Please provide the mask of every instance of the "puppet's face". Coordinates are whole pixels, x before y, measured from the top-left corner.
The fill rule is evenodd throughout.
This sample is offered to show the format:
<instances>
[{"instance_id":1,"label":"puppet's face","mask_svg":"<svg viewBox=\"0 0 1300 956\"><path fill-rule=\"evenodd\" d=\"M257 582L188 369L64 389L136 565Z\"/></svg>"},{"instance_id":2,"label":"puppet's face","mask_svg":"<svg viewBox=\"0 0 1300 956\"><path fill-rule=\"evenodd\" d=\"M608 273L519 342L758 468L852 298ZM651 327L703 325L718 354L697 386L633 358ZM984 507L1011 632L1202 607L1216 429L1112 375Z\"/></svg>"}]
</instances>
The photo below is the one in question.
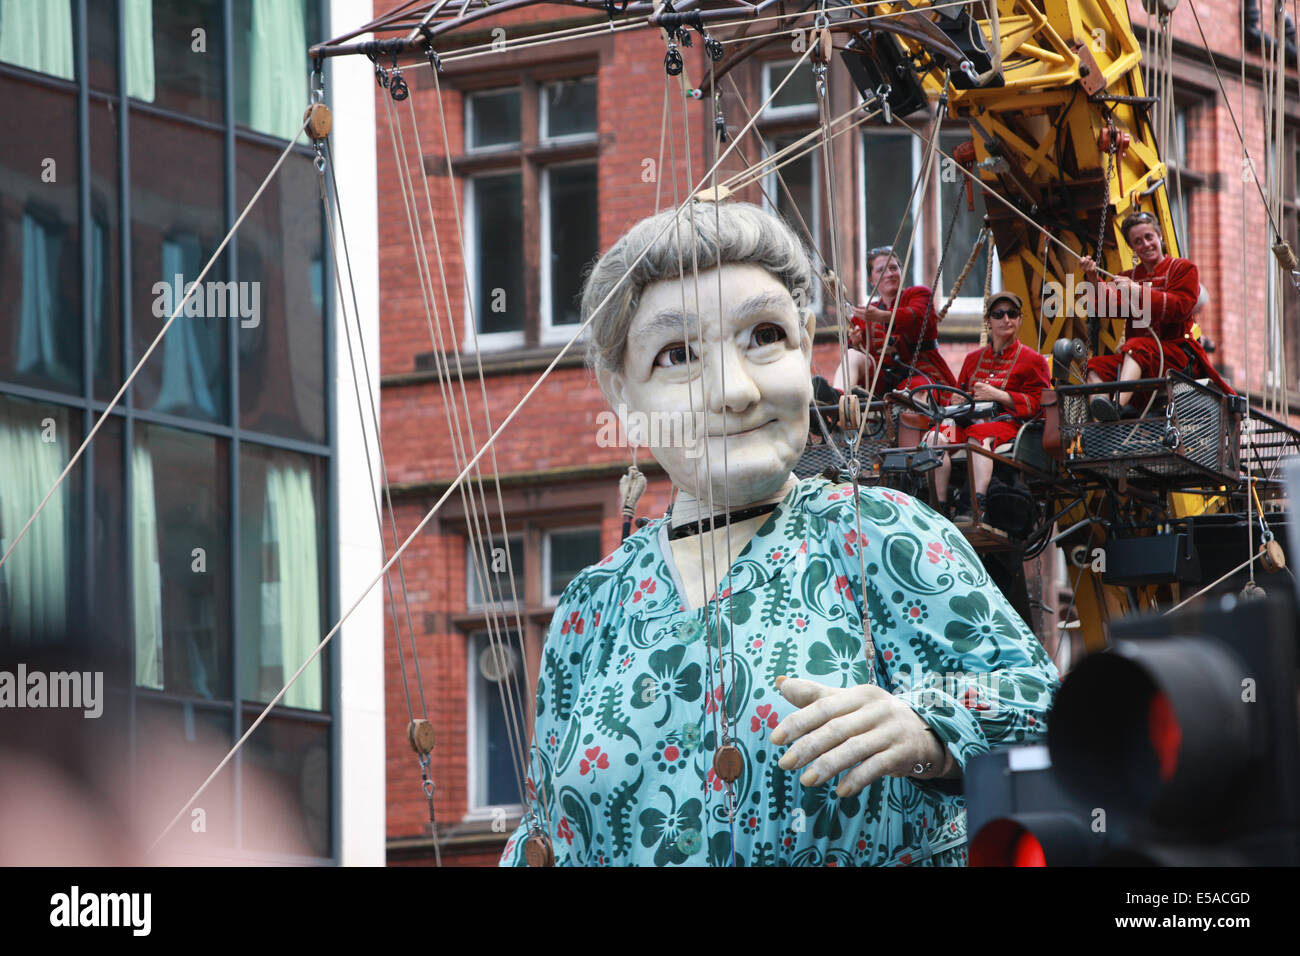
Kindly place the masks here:
<instances>
[{"instance_id":1,"label":"puppet's face","mask_svg":"<svg viewBox=\"0 0 1300 956\"><path fill-rule=\"evenodd\" d=\"M803 321L788 290L765 269L752 265L728 264L683 281L665 280L646 286L630 326L623 371L600 374L601 386L625 424L630 440L647 446L677 486L708 504L711 490L713 508L734 507L770 496L781 488L806 443L811 392L811 339L815 318L809 313Z\"/></svg>"}]
</instances>

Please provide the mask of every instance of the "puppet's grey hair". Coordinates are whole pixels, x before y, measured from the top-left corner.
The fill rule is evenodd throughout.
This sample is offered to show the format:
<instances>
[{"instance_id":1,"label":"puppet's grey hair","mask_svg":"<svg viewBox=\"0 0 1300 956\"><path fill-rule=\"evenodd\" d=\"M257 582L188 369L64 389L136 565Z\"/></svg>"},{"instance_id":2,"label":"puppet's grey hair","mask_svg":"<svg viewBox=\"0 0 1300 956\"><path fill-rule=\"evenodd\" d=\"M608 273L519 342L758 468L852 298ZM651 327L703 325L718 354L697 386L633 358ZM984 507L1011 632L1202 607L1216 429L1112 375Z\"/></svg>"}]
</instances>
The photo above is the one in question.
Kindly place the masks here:
<instances>
[{"instance_id":1,"label":"puppet's grey hair","mask_svg":"<svg viewBox=\"0 0 1300 956\"><path fill-rule=\"evenodd\" d=\"M725 201L716 205L711 202L694 202L693 218L691 208L664 211L637 222L597 261L587 278L580 307L584 322L614 288L612 295L590 325L587 353L588 364L595 370L622 371L629 329L645 288L656 281L691 277L697 267L700 272L724 264L753 264L768 270L790 293L802 315L812 299L813 272L808 253L798 237L782 219L751 204ZM647 254L632 266L644 249ZM618 284L625 271L629 276ZM676 217L676 227L668 224Z\"/></svg>"}]
</instances>

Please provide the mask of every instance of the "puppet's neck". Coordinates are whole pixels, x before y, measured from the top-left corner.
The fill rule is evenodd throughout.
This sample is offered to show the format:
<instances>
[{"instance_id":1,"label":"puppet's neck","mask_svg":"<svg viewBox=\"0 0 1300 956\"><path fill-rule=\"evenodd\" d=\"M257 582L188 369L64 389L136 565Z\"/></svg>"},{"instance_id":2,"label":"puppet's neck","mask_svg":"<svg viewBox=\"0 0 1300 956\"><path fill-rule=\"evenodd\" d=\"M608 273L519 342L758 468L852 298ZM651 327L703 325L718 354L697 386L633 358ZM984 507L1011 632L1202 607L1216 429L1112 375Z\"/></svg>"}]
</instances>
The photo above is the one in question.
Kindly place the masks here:
<instances>
[{"instance_id":1,"label":"puppet's neck","mask_svg":"<svg viewBox=\"0 0 1300 956\"><path fill-rule=\"evenodd\" d=\"M701 518L752 508L781 501L798 481L793 472L779 490L772 495L755 501L738 504L732 503L729 509L715 496L711 509L707 500L702 502L689 492L680 488L672 507L671 527L675 529L685 524L698 522ZM718 527L722 527L722 522L717 522Z\"/></svg>"}]
</instances>

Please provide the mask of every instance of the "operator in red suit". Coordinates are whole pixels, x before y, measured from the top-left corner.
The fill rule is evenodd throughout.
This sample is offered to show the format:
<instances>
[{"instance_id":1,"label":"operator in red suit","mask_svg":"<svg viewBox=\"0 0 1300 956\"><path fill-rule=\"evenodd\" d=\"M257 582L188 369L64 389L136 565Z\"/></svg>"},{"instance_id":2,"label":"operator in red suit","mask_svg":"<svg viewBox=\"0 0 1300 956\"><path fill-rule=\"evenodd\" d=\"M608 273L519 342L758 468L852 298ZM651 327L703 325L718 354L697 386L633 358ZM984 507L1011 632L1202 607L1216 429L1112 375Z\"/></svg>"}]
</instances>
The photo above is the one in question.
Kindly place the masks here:
<instances>
[{"instance_id":1,"label":"operator in red suit","mask_svg":"<svg viewBox=\"0 0 1300 956\"><path fill-rule=\"evenodd\" d=\"M885 333L893 313L893 327L876 391L881 394L892 389L906 390L922 384L936 383L956 385L951 370L937 349L938 318L933 306L933 292L927 287L919 285L900 290L902 276L900 262L891 247L878 247L868 253L868 272L879 297L868 305L854 308L849 340L850 350L846 363L837 370L833 383L840 392L855 386L870 388L876 378L876 364L885 343Z\"/></svg>"},{"instance_id":2,"label":"operator in red suit","mask_svg":"<svg viewBox=\"0 0 1300 956\"><path fill-rule=\"evenodd\" d=\"M842 393L853 387L862 387L880 395L895 389L905 391L927 383L957 385L950 368L937 348L938 318L934 308L932 289L919 285L900 290L902 278L901 265L891 246L871 249L868 254L868 274L879 297L867 305L854 307L848 339L849 348L845 361L836 371L832 386ZM902 425L899 435L899 446L913 446L919 437L919 430ZM894 321L886 349L886 331L890 325L891 313ZM876 370L882 351L884 355L883 367L878 376ZM817 398L834 400L834 394L826 392Z\"/></svg>"},{"instance_id":3,"label":"operator in red suit","mask_svg":"<svg viewBox=\"0 0 1300 956\"><path fill-rule=\"evenodd\" d=\"M992 297L986 307L985 323L989 336L989 345L969 352L964 361L960 376L960 387L971 394L977 402L994 402L1000 407L992 418L962 428L948 422L926 435L926 444L948 443L955 446L971 440L991 450L1001 444L1014 440L1021 426L1039 415L1042 391L1050 385L1047 362L1041 354L1020 342L1018 336L1022 320L1022 302L1014 292L1001 292ZM993 459L977 454L972 461L976 494L981 507L992 476ZM951 463L950 455L945 455L935 474L935 485L940 507L946 509Z\"/></svg>"},{"instance_id":4,"label":"operator in red suit","mask_svg":"<svg viewBox=\"0 0 1300 956\"><path fill-rule=\"evenodd\" d=\"M1130 214L1121 225L1121 231L1137 258L1137 264L1108 283L1100 281L1097 265L1090 256L1081 259L1086 281L1094 283L1097 304L1116 297L1135 306L1126 320L1125 341L1116 355L1095 356L1088 363L1087 382L1124 381L1159 377L1174 369L1195 378L1207 377L1227 394L1235 393L1214 368L1200 343L1191 334L1194 313L1201 291L1197 267L1191 261L1167 255L1158 222L1149 211ZM1136 403L1130 404L1133 391L1119 393L1118 406L1104 394L1093 395L1089 403L1094 418L1102 422L1136 417L1142 412Z\"/></svg>"}]
</instances>

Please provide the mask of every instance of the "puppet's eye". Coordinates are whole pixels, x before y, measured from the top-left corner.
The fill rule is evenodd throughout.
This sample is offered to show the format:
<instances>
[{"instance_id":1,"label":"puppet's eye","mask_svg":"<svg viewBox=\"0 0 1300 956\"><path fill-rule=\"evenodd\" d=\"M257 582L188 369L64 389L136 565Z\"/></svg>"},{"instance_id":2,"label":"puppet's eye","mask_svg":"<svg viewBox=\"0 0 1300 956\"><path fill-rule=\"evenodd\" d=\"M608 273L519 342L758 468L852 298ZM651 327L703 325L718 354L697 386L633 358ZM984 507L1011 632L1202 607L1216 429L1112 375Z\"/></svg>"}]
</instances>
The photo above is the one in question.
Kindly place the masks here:
<instances>
[{"instance_id":1,"label":"puppet's eye","mask_svg":"<svg viewBox=\"0 0 1300 956\"><path fill-rule=\"evenodd\" d=\"M752 336L754 345L761 347L777 343L787 338L786 330L777 324L766 323L755 328Z\"/></svg>"},{"instance_id":2,"label":"puppet's eye","mask_svg":"<svg viewBox=\"0 0 1300 956\"><path fill-rule=\"evenodd\" d=\"M688 361L688 351L690 361L697 361L696 355L693 350L689 350L685 345L679 343L660 350L654 361L654 366L666 368L684 364Z\"/></svg>"}]
</instances>

